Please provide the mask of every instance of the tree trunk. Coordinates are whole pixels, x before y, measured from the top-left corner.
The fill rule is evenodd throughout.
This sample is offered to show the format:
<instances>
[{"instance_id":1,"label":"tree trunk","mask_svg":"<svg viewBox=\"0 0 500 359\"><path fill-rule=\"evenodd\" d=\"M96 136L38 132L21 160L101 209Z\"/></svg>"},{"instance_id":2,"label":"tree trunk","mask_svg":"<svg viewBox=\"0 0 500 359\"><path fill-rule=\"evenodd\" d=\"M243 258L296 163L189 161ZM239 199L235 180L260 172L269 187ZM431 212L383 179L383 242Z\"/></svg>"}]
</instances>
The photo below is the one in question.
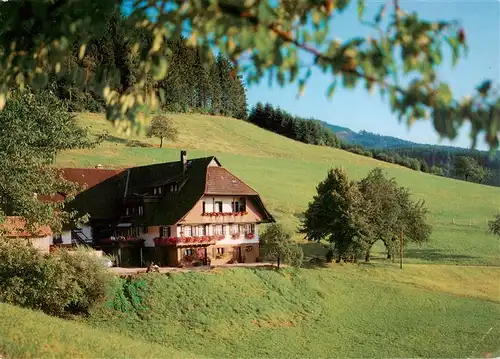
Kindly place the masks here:
<instances>
[{"instance_id":1,"label":"tree trunk","mask_svg":"<svg viewBox=\"0 0 500 359\"><path fill-rule=\"evenodd\" d=\"M160 141L160 148L162 148L163 139L161 136Z\"/></svg>"},{"instance_id":2,"label":"tree trunk","mask_svg":"<svg viewBox=\"0 0 500 359\"><path fill-rule=\"evenodd\" d=\"M403 264L404 246L404 242L403 231L401 231L400 244L400 269L403 269Z\"/></svg>"},{"instance_id":3,"label":"tree trunk","mask_svg":"<svg viewBox=\"0 0 500 359\"><path fill-rule=\"evenodd\" d=\"M277 267L280 268L280 257L278 257L277 260Z\"/></svg>"},{"instance_id":4,"label":"tree trunk","mask_svg":"<svg viewBox=\"0 0 500 359\"><path fill-rule=\"evenodd\" d=\"M365 262L368 262L366 263L370 262L370 256L372 245L370 245L370 246L367 250L365 256Z\"/></svg>"}]
</instances>

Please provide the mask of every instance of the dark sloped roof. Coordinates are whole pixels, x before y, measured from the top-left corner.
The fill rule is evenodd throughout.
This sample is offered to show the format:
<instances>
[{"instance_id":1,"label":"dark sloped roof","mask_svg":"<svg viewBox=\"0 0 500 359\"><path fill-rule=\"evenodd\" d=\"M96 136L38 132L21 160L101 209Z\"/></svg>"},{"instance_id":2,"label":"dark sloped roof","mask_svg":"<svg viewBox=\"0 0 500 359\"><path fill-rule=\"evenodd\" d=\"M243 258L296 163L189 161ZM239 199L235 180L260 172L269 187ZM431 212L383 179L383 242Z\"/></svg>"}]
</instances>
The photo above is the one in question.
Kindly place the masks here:
<instances>
[{"instance_id":1,"label":"dark sloped roof","mask_svg":"<svg viewBox=\"0 0 500 359\"><path fill-rule=\"evenodd\" d=\"M106 169L84 168L63 168L62 172L65 179L79 184L84 185L88 188L92 187L118 174L124 170L122 169Z\"/></svg>"},{"instance_id":2,"label":"dark sloped roof","mask_svg":"<svg viewBox=\"0 0 500 359\"><path fill-rule=\"evenodd\" d=\"M182 173L182 168L179 161L142 166L118 170L90 169L63 169L64 177L69 180L87 186L86 190L77 195L68 207L78 210L82 215L88 212L93 220L106 219L117 220L124 214L123 205L127 202L131 203L144 200L144 211L142 216L134 216L133 222L139 225L162 225L175 224L187 214L204 194L211 195L245 195L252 196L264 213L268 220L273 220L256 191L251 188L238 178L222 167L214 156L190 160L187 169L186 173ZM151 198L149 191L151 187L163 185L177 180L182 185L177 192L165 192L162 197ZM218 166L209 166L213 160Z\"/></svg>"},{"instance_id":3,"label":"dark sloped roof","mask_svg":"<svg viewBox=\"0 0 500 359\"><path fill-rule=\"evenodd\" d=\"M66 179L86 186L86 189L78 194L68 207L72 209L78 210L81 215L89 213L93 219L101 219L116 218L121 212L121 207L125 190L126 176L127 171L119 170L89 169L84 169L80 168L76 169L67 168L63 170L64 178Z\"/></svg>"},{"instance_id":4,"label":"dark sloped roof","mask_svg":"<svg viewBox=\"0 0 500 359\"><path fill-rule=\"evenodd\" d=\"M216 195L257 195L258 193L234 175L224 168L212 166L207 169L205 194Z\"/></svg>"},{"instance_id":5,"label":"dark sloped roof","mask_svg":"<svg viewBox=\"0 0 500 359\"><path fill-rule=\"evenodd\" d=\"M145 193L148 187L153 183L161 183L158 181L167 181L173 178L185 180L184 185L180 188L178 192L166 192L159 202L146 202L144 205L144 215L136 218L136 222L149 225L160 225L173 224L179 221L196 203L204 195L207 167L215 157L192 159L185 175L182 175L179 162L167 163L131 168L130 172L128 196L133 197L133 193Z\"/></svg>"}]
</instances>

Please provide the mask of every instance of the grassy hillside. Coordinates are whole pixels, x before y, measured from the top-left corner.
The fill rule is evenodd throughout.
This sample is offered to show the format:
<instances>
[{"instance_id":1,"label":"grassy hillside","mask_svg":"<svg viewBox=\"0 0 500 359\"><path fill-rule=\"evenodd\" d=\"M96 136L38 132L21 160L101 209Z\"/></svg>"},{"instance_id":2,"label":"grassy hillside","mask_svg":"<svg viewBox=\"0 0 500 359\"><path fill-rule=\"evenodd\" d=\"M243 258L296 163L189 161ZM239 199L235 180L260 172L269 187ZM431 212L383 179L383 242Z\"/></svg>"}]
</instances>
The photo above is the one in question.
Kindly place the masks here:
<instances>
[{"instance_id":1,"label":"grassy hillside","mask_svg":"<svg viewBox=\"0 0 500 359\"><path fill-rule=\"evenodd\" d=\"M180 130L179 140L165 145L171 148L159 149L157 140L138 135L129 137L119 135L101 115L91 114L79 114L80 122L96 134L109 130L110 136L98 149L69 151L58 157L57 166L85 166L92 167L99 163L109 167L128 166L178 160L179 148L187 149L190 157L216 155L226 167L260 192L273 214L292 230L298 225L300 215L314 194L317 183L324 178L328 169L334 166L343 166L352 179L359 179L376 166L382 167L402 185L410 187L415 196L425 200L431 211L431 219L434 229L431 243L423 248L410 247L406 253L409 262L454 263L500 265L500 251L497 239L487 233L487 222L495 212L500 212L500 189L429 175L336 149L307 145L272 133L245 122L232 119L212 116L182 114L173 116Z\"/></svg>"},{"instance_id":2,"label":"grassy hillside","mask_svg":"<svg viewBox=\"0 0 500 359\"><path fill-rule=\"evenodd\" d=\"M442 279L435 277L436 271L409 266L406 276L394 267L383 268L345 265L330 269L272 270L250 268L224 269L207 273L194 272L165 275L145 275L131 282L123 280L123 284L134 296L118 295L106 307L87 320L89 324L107 330L117 331L132 338L170 346L214 358L228 357L249 358L261 357L280 358L374 357L481 357L483 352L499 354L500 330L497 326L500 310L498 291L488 287L488 276L500 274L497 269L470 268L468 275L463 275L456 266L448 266ZM469 275L476 276L476 283L469 283L476 293L457 292L461 288L451 288L447 281L454 276L465 278ZM414 274L421 280L413 284L404 283Z\"/></svg>"},{"instance_id":3,"label":"grassy hillside","mask_svg":"<svg viewBox=\"0 0 500 359\"><path fill-rule=\"evenodd\" d=\"M149 343L138 339L132 340L128 337L105 330L92 328L87 325L55 318L36 312L0 303L0 358L65 358L131 357L140 358L189 358L194 356L186 351L170 349L164 344Z\"/></svg>"}]
</instances>

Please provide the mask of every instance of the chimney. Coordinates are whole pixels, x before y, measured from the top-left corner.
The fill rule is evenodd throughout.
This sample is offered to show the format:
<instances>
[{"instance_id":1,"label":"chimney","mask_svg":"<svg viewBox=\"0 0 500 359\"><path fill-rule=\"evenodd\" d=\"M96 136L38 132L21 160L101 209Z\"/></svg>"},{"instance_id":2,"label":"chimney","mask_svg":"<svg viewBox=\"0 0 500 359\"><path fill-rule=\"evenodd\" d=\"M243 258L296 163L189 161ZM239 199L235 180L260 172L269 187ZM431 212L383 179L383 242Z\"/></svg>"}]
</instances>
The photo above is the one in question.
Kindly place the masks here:
<instances>
[{"instance_id":1,"label":"chimney","mask_svg":"<svg viewBox=\"0 0 500 359\"><path fill-rule=\"evenodd\" d=\"M180 153L180 156L181 170L183 174L186 172L187 168L187 152L184 150L183 149Z\"/></svg>"}]
</instances>

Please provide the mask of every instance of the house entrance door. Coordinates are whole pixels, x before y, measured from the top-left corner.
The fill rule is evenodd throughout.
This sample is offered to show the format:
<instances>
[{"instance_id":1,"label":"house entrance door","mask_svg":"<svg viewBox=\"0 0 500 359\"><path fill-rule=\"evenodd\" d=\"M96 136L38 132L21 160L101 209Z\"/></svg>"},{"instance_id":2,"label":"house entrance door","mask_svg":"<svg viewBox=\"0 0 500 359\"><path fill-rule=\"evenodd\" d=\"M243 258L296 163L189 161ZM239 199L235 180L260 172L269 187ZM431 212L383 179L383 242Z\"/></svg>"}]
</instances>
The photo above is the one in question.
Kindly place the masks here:
<instances>
[{"instance_id":1,"label":"house entrance door","mask_svg":"<svg viewBox=\"0 0 500 359\"><path fill-rule=\"evenodd\" d=\"M233 247L233 260L235 260L239 263L241 263L243 262L241 246L236 246L238 247Z\"/></svg>"}]
</instances>

